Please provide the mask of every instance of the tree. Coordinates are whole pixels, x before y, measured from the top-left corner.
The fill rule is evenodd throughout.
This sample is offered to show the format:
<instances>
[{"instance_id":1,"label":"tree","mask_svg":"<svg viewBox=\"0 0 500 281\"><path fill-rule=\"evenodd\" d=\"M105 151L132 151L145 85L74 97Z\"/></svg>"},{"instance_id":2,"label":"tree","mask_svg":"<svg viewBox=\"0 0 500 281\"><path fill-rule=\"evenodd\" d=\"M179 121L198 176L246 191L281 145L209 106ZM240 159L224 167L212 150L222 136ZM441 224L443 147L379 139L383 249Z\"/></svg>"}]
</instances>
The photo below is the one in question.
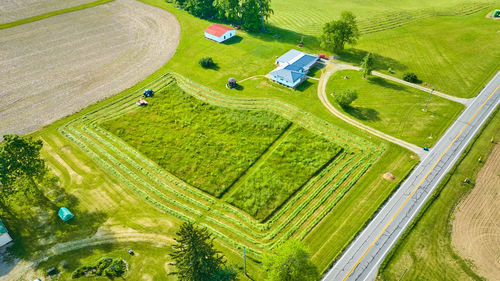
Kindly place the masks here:
<instances>
[{"instance_id":1,"label":"tree","mask_svg":"<svg viewBox=\"0 0 500 281\"><path fill-rule=\"evenodd\" d=\"M230 22L237 22L240 18L240 9L239 0L214 0L213 4L217 11L217 15L218 19L222 20L226 20Z\"/></svg>"},{"instance_id":2,"label":"tree","mask_svg":"<svg viewBox=\"0 0 500 281\"><path fill-rule=\"evenodd\" d=\"M224 259L220 252L214 249L213 243L213 239L206 228L199 228L190 222L185 222L180 226L180 230L176 234L180 237L175 239L177 244L173 245L174 252L171 256L175 262L174 264L177 268L177 272L172 273L177 275L179 280L186 281L226 281L235 280L236 272L230 268L226 267Z\"/></svg>"},{"instance_id":3,"label":"tree","mask_svg":"<svg viewBox=\"0 0 500 281\"><path fill-rule=\"evenodd\" d=\"M416 74L412 72L408 72L404 73L402 77L404 81L410 82L413 83L418 83L418 78Z\"/></svg>"},{"instance_id":4,"label":"tree","mask_svg":"<svg viewBox=\"0 0 500 281\"><path fill-rule=\"evenodd\" d=\"M270 6L270 0L240 0L241 12L241 24L243 28L254 31L259 29L262 25L262 19L266 20L274 13Z\"/></svg>"},{"instance_id":5,"label":"tree","mask_svg":"<svg viewBox=\"0 0 500 281\"><path fill-rule=\"evenodd\" d=\"M333 50L335 52L339 52L343 50L346 43L352 45L356 44L358 37L360 36L357 26L356 18L351 12L345 11L341 13L341 18L325 24L323 28L323 33L320 38L321 46L324 48Z\"/></svg>"},{"instance_id":6,"label":"tree","mask_svg":"<svg viewBox=\"0 0 500 281\"><path fill-rule=\"evenodd\" d=\"M185 0L183 5L185 10L191 14L198 17L203 18L210 18L216 15L217 11L213 4L213 0Z\"/></svg>"},{"instance_id":7,"label":"tree","mask_svg":"<svg viewBox=\"0 0 500 281\"><path fill-rule=\"evenodd\" d=\"M0 148L0 183L4 186L8 186L19 177L26 176L33 179L37 178L38 179L43 178L47 171L44 160L40 158L40 151L43 145L42 140L33 140L29 137L23 137L16 135L4 135Z\"/></svg>"},{"instance_id":8,"label":"tree","mask_svg":"<svg viewBox=\"0 0 500 281\"><path fill-rule=\"evenodd\" d=\"M348 107L353 101L357 99L358 96L356 91L351 89L347 89L335 95L334 96L334 97L337 103L342 107Z\"/></svg>"},{"instance_id":9,"label":"tree","mask_svg":"<svg viewBox=\"0 0 500 281\"><path fill-rule=\"evenodd\" d=\"M264 267L268 274L267 280L274 281L314 281L319 280L320 277L316 266L310 261L309 256L303 244L296 240L289 240L284 244L277 248L275 253L267 254L264 256L263 261Z\"/></svg>"},{"instance_id":10,"label":"tree","mask_svg":"<svg viewBox=\"0 0 500 281\"><path fill-rule=\"evenodd\" d=\"M214 66L215 66L215 64L212 59L211 57L205 57L199 60L199 64L204 68L210 68Z\"/></svg>"},{"instance_id":11,"label":"tree","mask_svg":"<svg viewBox=\"0 0 500 281\"><path fill-rule=\"evenodd\" d=\"M371 53L368 53L364 58L361 64L361 70L363 74L363 78L366 78L367 75L370 75L373 69L373 57Z\"/></svg>"}]
</instances>

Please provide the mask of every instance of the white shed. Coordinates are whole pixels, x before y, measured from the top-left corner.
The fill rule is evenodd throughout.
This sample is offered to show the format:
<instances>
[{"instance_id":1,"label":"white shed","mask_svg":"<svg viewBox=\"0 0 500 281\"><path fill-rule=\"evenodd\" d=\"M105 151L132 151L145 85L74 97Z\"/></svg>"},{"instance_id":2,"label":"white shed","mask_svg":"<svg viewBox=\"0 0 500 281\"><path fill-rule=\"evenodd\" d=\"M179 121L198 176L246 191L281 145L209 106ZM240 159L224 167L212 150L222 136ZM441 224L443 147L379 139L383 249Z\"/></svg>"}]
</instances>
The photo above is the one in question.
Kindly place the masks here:
<instances>
[{"instance_id":1,"label":"white shed","mask_svg":"<svg viewBox=\"0 0 500 281\"><path fill-rule=\"evenodd\" d=\"M205 29L204 33L206 38L213 40L219 43L220 43L231 38L235 36L235 29L219 24L214 24Z\"/></svg>"}]
</instances>

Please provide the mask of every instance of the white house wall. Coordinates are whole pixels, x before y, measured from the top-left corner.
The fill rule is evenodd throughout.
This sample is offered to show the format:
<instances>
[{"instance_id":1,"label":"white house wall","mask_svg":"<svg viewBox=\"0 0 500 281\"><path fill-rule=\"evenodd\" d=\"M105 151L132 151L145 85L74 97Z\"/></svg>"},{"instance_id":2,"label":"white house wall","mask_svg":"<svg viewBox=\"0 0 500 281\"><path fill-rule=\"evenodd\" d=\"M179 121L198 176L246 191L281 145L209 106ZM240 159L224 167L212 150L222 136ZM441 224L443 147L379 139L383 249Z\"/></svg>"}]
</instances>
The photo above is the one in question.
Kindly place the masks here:
<instances>
[{"instance_id":1,"label":"white house wall","mask_svg":"<svg viewBox=\"0 0 500 281\"><path fill-rule=\"evenodd\" d=\"M235 30L231 30L229 31L228 31L223 35L220 37L218 37L209 33L205 32L205 37L209 39L213 40L219 43L220 43L234 36L235 36ZM224 38L225 36L225 40Z\"/></svg>"}]
</instances>

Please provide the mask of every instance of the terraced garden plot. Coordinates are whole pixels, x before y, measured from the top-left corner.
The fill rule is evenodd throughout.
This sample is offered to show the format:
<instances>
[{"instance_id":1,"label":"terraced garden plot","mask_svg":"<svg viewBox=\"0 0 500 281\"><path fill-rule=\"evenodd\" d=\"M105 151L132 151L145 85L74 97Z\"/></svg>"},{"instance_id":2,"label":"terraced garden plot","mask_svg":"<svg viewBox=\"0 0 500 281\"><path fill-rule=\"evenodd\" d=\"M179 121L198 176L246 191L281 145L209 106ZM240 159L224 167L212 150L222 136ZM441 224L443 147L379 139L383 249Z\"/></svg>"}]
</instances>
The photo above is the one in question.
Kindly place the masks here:
<instances>
[{"instance_id":1,"label":"terraced garden plot","mask_svg":"<svg viewBox=\"0 0 500 281\"><path fill-rule=\"evenodd\" d=\"M118 0L94 7L0 30L0 60L2 66L0 70L0 121L0 136L9 133L24 134L34 131L100 100L118 93L141 81L159 68L171 58L177 47L180 34L180 27L175 17L166 11L132 0Z\"/></svg>"},{"instance_id":2,"label":"terraced garden plot","mask_svg":"<svg viewBox=\"0 0 500 281\"><path fill-rule=\"evenodd\" d=\"M279 115L326 138L339 147L344 148L337 157L312 178L264 222L260 222L241 210L188 184L162 168L122 140L100 127L99 124L136 109L135 101L142 90L125 96L71 121L60 127L60 132L79 147L109 174L119 180L124 187L137 194L150 204L160 210L183 220L194 221L205 226L217 237L220 242L232 249L246 247L248 257L259 260L261 253L267 251L291 237L302 239L336 206L373 163L380 157L384 149L330 125L323 121L282 102L271 99L251 99L227 97L194 83L179 75L174 74L164 76L147 86L157 92L173 83L177 83L182 90L199 99L209 103L229 108L260 110L264 109Z\"/></svg>"},{"instance_id":3,"label":"terraced garden plot","mask_svg":"<svg viewBox=\"0 0 500 281\"><path fill-rule=\"evenodd\" d=\"M186 182L217 197L227 190L267 149L282 134L287 130L291 122L275 114L266 111L244 110L238 110L215 106L199 100L183 92L174 82L155 95L148 107L136 109L115 119L102 123L102 127L116 135L141 152L160 166Z\"/></svg>"},{"instance_id":4,"label":"terraced garden plot","mask_svg":"<svg viewBox=\"0 0 500 281\"><path fill-rule=\"evenodd\" d=\"M311 132L301 127L294 127L292 131L286 135L279 145L271 151L269 156L260 164L232 194L227 201L252 215L254 217L259 220L264 220L277 208L310 179L313 174L319 171L337 156L340 152L341 148L333 144L326 139Z\"/></svg>"}]
</instances>

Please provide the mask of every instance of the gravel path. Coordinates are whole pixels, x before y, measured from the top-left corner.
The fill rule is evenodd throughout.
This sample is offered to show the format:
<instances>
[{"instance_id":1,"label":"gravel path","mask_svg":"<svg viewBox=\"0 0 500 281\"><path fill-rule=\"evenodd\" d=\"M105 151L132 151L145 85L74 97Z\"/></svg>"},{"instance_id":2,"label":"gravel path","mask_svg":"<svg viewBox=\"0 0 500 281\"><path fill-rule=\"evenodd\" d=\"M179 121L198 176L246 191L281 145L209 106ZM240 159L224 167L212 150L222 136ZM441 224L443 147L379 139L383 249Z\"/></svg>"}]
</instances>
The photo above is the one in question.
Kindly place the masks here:
<instances>
[{"instance_id":1,"label":"gravel path","mask_svg":"<svg viewBox=\"0 0 500 281\"><path fill-rule=\"evenodd\" d=\"M27 24L0 30L0 91L0 136L7 133L26 134L82 109L89 105L125 90L142 80L165 64L174 54L179 41L180 27L174 16L160 9L132 0L117 0L110 3L79 11L60 15Z\"/></svg>"},{"instance_id":2,"label":"gravel path","mask_svg":"<svg viewBox=\"0 0 500 281\"><path fill-rule=\"evenodd\" d=\"M485 165L479 172L474 189L471 192L458 206L454 213L453 229L451 237L453 246L462 257L472 260L477 268L478 274L485 277L489 280L500 280L500 224L498 220L500 217L500 144L497 144Z\"/></svg>"},{"instance_id":3,"label":"gravel path","mask_svg":"<svg viewBox=\"0 0 500 281\"><path fill-rule=\"evenodd\" d=\"M345 115L335 108L330 102L327 97L326 88L327 83L331 75L337 71L347 69L351 69L358 70L359 68L350 65L340 64L327 63L326 68L321 77L318 86L318 96L323 105L333 114L344 121L352 125L370 133L388 141L399 145L408 149L418 155L422 159L427 153L422 148L410 143L406 142L402 140L391 136L365 125L360 122L349 117Z\"/></svg>"}]
</instances>

